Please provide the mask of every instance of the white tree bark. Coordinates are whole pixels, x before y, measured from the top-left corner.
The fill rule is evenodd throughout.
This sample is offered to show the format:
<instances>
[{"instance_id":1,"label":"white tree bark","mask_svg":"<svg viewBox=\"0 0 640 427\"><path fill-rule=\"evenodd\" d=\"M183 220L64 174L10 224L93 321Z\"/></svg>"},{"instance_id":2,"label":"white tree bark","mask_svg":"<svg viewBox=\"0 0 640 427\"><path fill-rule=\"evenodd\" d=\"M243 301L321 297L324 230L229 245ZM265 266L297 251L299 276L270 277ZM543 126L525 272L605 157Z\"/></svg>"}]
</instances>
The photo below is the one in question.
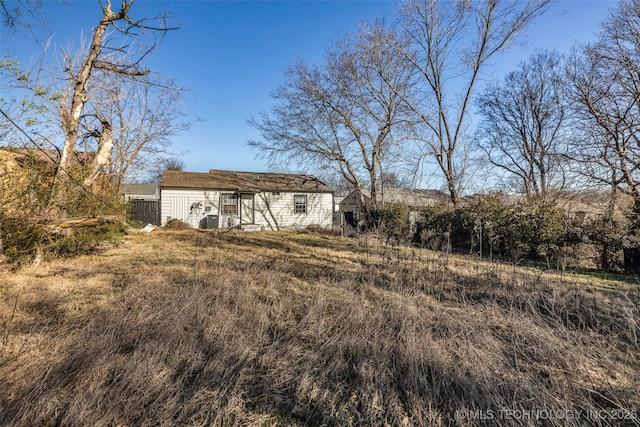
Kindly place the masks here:
<instances>
[{"instance_id":1,"label":"white tree bark","mask_svg":"<svg viewBox=\"0 0 640 427\"><path fill-rule=\"evenodd\" d=\"M103 8L103 14L99 24L95 27L93 37L87 55L82 64L79 71L74 77L75 82L68 114L64 114L62 118L62 124L65 131L65 139L54 182L52 198L51 202L59 211L57 216L62 217L66 216L64 205L67 195L66 181L70 178L69 174L71 154L76 150L76 144L80 127L80 122L86 101L87 93L87 87L103 47L104 34L108 27L118 20L125 18L134 0L123 0L121 12L116 13L112 12L110 0ZM70 68L69 72L74 73Z\"/></svg>"},{"instance_id":2,"label":"white tree bark","mask_svg":"<svg viewBox=\"0 0 640 427\"><path fill-rule=\"evenodd\" d=\"M111 124L105 120L101 120L102 129L100 135L97 155L95 157L93 161L93 166L91 172L84 181L83 185L90 187L94 183L101 173L105 173L106 169L111 162L114 143L113 142L113 137Z\"/></svg>"}]
</instances>

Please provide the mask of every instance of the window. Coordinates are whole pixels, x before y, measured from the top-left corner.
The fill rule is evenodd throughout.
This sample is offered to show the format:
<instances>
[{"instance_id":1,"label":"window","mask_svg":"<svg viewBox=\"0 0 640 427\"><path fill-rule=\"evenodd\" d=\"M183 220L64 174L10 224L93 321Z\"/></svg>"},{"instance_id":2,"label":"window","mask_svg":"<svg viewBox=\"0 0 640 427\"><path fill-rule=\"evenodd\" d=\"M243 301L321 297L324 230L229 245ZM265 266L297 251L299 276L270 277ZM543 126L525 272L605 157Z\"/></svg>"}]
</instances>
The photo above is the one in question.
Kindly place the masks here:
<instances>
[{"instance_id":1,"label":"window","mask_svg":"<svg viewBox=\"0 0 640 427\"><path fill-rule=\"evenodd\" d=\"M306 214L307 212L307 196L305 195L294 195L294 214Z\"/></svg>"},{"instance_id":2,"label":"window","mask_svg":"<svg viewBox=\"0 0 640 427\"><path fill-rule=\"evenodd\" d=\"M227 215L236 215L238 212L238 199L237 195L233 194L222 194L222 214Z\"/></svg>"}]
</instances>

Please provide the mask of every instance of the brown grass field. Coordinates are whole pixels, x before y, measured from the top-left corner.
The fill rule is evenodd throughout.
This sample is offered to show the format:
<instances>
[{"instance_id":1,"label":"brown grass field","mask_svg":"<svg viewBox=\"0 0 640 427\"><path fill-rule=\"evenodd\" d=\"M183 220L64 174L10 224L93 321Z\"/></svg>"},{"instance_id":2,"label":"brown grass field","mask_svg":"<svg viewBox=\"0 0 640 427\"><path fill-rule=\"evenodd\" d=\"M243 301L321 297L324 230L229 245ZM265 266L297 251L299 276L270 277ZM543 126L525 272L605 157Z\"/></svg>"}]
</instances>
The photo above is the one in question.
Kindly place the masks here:
<instances>
[{"instance_id":1,"label":"brown grass field","mask_svg":"<svg viewBox=\"0 0 640 427\"><path fill-rule=\"evenodd\" d=\"M5 426L379 426L528 425L535 426L640 425L640 287L635 283L521 268L417 249L386 246L372 238L348 239L308 233L164 231L129 235L90 255L56 260L0 275L0 425Z\"/></svg>"}]
</instances>

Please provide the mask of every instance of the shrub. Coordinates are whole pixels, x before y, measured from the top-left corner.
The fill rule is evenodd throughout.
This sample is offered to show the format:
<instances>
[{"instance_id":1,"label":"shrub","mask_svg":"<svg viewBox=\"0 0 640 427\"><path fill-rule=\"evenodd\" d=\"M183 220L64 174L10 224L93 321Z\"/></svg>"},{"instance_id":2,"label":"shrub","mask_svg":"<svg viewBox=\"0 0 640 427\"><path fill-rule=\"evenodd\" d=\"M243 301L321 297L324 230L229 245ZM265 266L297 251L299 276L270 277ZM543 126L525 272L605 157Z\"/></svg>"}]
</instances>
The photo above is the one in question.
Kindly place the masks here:
<instances>
[{"instance_id":1,"label":"shrub","mask_svg":"<svg viewBox=\"0 0 640 427\"><path fill-rule=\"evenodd\" d=\"M508 210L500 195L476 197L465 206L455 210L447 205L437 205L425 208L422 212L422 221L420 225L418 238L420 242L428 247L435 249L441 246L444 237L448 237L453 251L463 253L492 254L496 251L504 251L504 241L499 234L504 224L512 222L508 215Z\"/></svg>"},{"instance_id":2,"label":"shrub","mask_svg":"<svg viewBox=\"0 0 640 427\"><path fill-rule=\"evenodd\" d=\"M421 222L417 225L416 234L414 240L421 244L434 250L440 248L444 241L445 232L450 234L453 225L458 222L454 220L456 212L444 204L440 204L423 209L421 216Z\"/></svg>"},{"instance_id":3,"label":"shrub","mask_svg":"<svg viewBox=\"0 0 640 427\"><path fill-rule=\"evenodd\" d=\"M474 254L484 258L502 257L507 258L516 263L522 259L545 261L549 267L552 261L565 260L568 248L582 241L583 231L578 223L554 204L545 200L533 199L525 200L519 203L508 203L505 195L495 194L494 195L478 196L468 200L464 206L454 209L444 205L438 205L424 209L417 239L421 243L433 249L442 248L445 237L454 252Z\"/></svg>"},{"instance_id":4,"label":"shrub","mask_svg":"<svg viewBox=\"0 0 640 427\"><path fill-rule=\"evenodd\" d=\"M371 223L373 227L388 237L401 241L409 240L411 236L409 210L407 204L397 203L385 203L375 207L370 213Z\"/></svg>"},{"instance_id":5,"label":"shrub","mask_svg":"<svg viewBox=\"0 0 640 427\"><path fill-rule=\"evenodd\" d=\"M0 253L13 268L18 268L33 261L39 252L44 256L65 257L93 252L104 242L123 235L124 229L123 223L111 224L106 224L96 227L89 227L73 229L67 229L65 234L49 234L44 227L30 218L0 216Z\"/></svg>"},{"instance_id":6,"label":"shrub","mask_svg":"<svg viewBox=\"0 0 640 427\"><path fill-rule=\"evenodd\" d=\"M91 227L72 229L70 233L58 239L53 239L46 248L46 254L62 257L76 256L76 255L92 253L105 242L116 239L124 234L124 227L122 223L106 224L97 227Z\"/></svg>"},{"instance_id":7,"label":"shrub","mask_svg":"<svg viewBox=\"0 0 640 427\"><path fill-rule=\"evenodd\" d=\"M599 268L605 271L621 271L624 269L622 252L625 246L625 238L629 232L629 221L624 218L615 217L612 213L608 214L588 222L585 226L585 233L589 241L597 246L599 254Z\"/></svg>"},{"instance_id":8,"label":"shrub","mask_svg":"<svg viewBox=\"0 0 640 427\"><path fill-rule=\"evenodd\" d=\"M68 192L68 197L64 207L69 218L96 215L101 215L120 214L127 211L127 205L117 193L113 189L109 188L100 189L95 193L83 188L76 186L71 186Z\"/></svg>"},{"instance_id":9,"label":"shrub","mask_svg":"<svg viewBox=\"0 0 640 427\"><path fill-rule=\"evenodd\" d=\"M19 266L31 261L44 240L45 236L44 230L29 218L11 217L0 215L0 246L7 261L15 266Z\"/></svg>"}]
</instances>

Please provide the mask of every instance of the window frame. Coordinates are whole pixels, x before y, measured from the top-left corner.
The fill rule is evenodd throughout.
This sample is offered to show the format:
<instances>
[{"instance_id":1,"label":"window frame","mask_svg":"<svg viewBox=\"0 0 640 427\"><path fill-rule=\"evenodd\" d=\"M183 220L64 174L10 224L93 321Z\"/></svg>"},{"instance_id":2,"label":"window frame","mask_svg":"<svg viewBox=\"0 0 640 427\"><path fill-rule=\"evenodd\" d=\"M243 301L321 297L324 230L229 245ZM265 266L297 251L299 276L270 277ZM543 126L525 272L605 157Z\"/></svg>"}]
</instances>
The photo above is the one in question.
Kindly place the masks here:
<instances>
[{"instance_id":1,"label":"window frame","mask_svg":"<svg viewBox=\"0 0 640 427\"><path fill-rule=\"evenodd\" d=\"M239 198L237 194L233 193L221 193L221 215L238 215L238 202ZM228 211L227 209L233 207L233 212ZM232 203L229 201L231 200L235 201Z\"/></svg>"},{"instance_id":2,"label":"window frame","mask_svg":"<svg viewBox=\"0 0 640 427\"><path fill-rule=\"evenodd\" d=\"M294 194L293 204L293 208L294 214L299 215L304 214L308 214L308 198L306 194Z\"/></svg>"}]
</instances>

